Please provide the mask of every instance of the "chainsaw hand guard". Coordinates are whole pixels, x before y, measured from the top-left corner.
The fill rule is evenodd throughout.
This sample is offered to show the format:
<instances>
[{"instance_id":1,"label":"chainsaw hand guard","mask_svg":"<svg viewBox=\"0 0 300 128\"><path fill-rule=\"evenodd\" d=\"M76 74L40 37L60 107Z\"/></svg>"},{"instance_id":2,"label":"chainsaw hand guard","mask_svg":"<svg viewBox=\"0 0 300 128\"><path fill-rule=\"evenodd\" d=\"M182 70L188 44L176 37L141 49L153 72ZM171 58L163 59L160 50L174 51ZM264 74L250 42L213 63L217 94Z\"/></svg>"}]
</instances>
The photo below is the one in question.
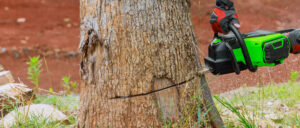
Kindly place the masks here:
<instances>
[{"instance_id":1,"label":"chainsaw hand guard","mask_svg":"<svg viewBox=\"0 0 300 128\"><path fill-rule=\"evenodd\" d=\"M237 14L235 10L234 5L230 0L217 0L216 4L216 8L214 10L211 16L210 23L215 34L216 33L220 33L227 34L230 30L229 24L233 23L234 24L239 24L239 22Z\"/></svg>"},{"instance_id":2,"label":"chainsaw hand guard","mask_svg":"<svg viewBox=\"0 0 300 128\"><path fill-rule=\"evenodd\" d=\"M291 44L292 48L291 46L291 53L297 54L300 53L300 29L296 29L298 30L295 30L289 33L288 34L287 36L289 37Z\"/></svg>"}]
</instances>

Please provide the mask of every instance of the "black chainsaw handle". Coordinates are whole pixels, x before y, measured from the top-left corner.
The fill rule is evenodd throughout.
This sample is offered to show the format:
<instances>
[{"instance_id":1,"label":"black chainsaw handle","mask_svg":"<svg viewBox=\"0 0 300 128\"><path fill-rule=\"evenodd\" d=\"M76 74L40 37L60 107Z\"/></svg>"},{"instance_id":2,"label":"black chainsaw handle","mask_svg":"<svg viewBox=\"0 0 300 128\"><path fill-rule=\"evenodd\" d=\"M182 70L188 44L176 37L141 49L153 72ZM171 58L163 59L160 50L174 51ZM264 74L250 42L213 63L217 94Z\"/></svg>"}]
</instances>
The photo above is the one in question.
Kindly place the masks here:
<instances>
[{"instance_id":1,"label":"black chainsaw handle","mask_svg":"<svg viewBox=\"0 0 300 128\"><path fill-rule=\"evenodd\" d=\"M257 71L257 67L254 67L252 64L252 62L247 48L243 38L242 39L242 34L240 32L233 24L229 24L229 27L236 37L238 41L240 46L241 46L242 52L244 56L246 64L248 68L251 72L255 72Z\"/></svg>"}]
</instances>

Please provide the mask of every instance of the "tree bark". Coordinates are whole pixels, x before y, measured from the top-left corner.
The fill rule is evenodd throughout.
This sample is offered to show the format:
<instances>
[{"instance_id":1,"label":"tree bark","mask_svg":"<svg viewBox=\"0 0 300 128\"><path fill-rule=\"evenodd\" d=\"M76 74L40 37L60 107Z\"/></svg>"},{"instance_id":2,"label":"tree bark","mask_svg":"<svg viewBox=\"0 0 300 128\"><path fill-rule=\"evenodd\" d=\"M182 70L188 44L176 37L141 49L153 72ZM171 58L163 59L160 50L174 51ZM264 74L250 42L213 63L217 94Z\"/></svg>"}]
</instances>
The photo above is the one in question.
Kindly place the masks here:
<instances>
[{"instance_id":1,"label":"tree bark","mask_svg":"<svg viewBox=\"0 0 300 128\"><path fill-rule=\"evenodd\" d=\"M196 43L190 19L190 0L80 0L81 29L81 39L79 47L81 54L81 75L82 81L80 108L78 119L78 127L156 127L160 127L168 123L172 123L174 127L193 127L195 126L222 127L222 121L212 102L211 95L204 76L195 78L195 79L183 85L146 96L124 99L109 99L118 95L123 95L123 96L143 93L158 89L187 80L195 75L197 71L201 69L201 64L198 57ZM198 118L198 108L201 108L199 113L205 114L207 110L209 113L205 116L208 121L201 120L201 124L197 124Z\"/></svg>"}]
</instances>

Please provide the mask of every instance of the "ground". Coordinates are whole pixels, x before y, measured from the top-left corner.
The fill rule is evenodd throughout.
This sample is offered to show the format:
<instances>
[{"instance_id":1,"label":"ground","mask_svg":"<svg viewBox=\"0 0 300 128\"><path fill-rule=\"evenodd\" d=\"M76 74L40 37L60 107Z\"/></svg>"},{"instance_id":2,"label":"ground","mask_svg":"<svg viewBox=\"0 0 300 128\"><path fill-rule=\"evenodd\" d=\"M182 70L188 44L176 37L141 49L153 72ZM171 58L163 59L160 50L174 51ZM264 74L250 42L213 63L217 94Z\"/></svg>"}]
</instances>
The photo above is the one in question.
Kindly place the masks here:
<instances>
[{"instance_id":1,"label":"ground","mask_svg":"<svg viewBox=\"0 0 300 128\"><path fill-rule=\"evenodd\" d=\"M79 0L1 0L0 7L0 64L4 65L6 69L10 70L16 78L32 87L32 86L26 78L27 74L26 61L28 61L28 57L40 54L46 57L43 59L44 65L40 86L45 89L52 88L57 91L62 89L61 82L62 76L70 76L73 81L80 82L79 71L79 57L76 53L78 49L80 29L79 10ZM277 30L288 28L300 28L300 21L298 18L300 15L299 0L291 0L287 1L277 0L259 0L243 1L233 0L240 18L242 32L248 32L256 29ZM207 75L209 85L214 93L218 93L234 89L244 84L251 85L257 85L257 83L265 85L271 82L286 82L289 78L290 71L300 71L300 56L291 55L285 63L274 68L266 67L259 69L257 73L251 73L247 71L242 72L239 76L232 74L216 77L212 75ZM205 0L191 0L192 4L191 13L196 35L199 42L200 55L202 58L207 55L207 47L212 39L213 34L210 28L209 21L209 17L214 6L214 0L209 1Z\"/></svg>"}]
</instances>

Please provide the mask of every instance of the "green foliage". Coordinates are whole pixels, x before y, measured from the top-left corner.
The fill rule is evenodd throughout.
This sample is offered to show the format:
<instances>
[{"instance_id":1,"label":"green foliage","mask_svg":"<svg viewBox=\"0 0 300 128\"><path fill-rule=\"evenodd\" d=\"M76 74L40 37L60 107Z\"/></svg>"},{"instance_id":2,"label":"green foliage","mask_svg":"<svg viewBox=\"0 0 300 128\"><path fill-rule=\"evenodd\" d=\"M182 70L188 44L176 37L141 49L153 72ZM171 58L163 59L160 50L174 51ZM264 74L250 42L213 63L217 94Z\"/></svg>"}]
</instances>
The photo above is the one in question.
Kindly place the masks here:
<instances>
[{"instance_id":1,"label":"green foliage","mask_svg":"<svg viewBox=\"0 0 300 128\"><path fill-rule=\"evenodd\" d=\"M42 68L42 63L39 56L35 57L31 57L29 61L25 63L30 67L28 67L28 71L27 72L29 76L28 79L31 80L31 84L32 82L35 86L34 89L37 89L39 87L39 83L40 75L42 71L41 66Z\"/></svg>"},{"instance_id":2,"label":"green foliage","mask_svg":"<svg viewBox=\"0 0 300 128\"><path fill-rule=\"evenodd\" d=\"M29 116L25 115L20 112L18 112L18 108L20 107L18 100L16 103L11 101L12 100L7 100L9 101L9 105L5 105L4 107L8 113L9 112L14 110L18 113L17 114L16 118L15 116L16 122L12 127L13 128L49 128L60 127L64 128L66 127L70 127L70 125L66 125L59 121L50 122L48 118L44 118L40 115L33 115ZM69 121L71 125L76 124L77 120L75 117L74 112L78 111L79 101L79 95L69 95L65 96L51 95L37 95L36 99L32 102L35 104L49 104L54 106L61 111L66 114L69 115L68 120Z\"/></svg>"},{"instance_id":3,"label":"green foliage","mask_svg":"<svg viewBox=\"0 0 300 128\"><path fill-rule=\"evenodd\" d=\"M290 83L292 83L296 82L296 81L299 77L299 73L297 71L293 71L292 73L291 71L290 79Z\"/></svg>"},{"instance_id":4,"label":"green foliage","mask_svg":"<svg viewBox=\"0 0 300 128\"><path fill-rule=\"evenodd\" d=\"M245 115L242 113L231 104L227 101L226 100L222 100L222 99L216 96L214 96L215 99L225 107L235 114L239 119L238 121L241 123L239 124L245 128L254 128L256 127L255 123L253 119L249 118Z\"/></svg>"},{"instance_id":5,"label":"green foliage","mask_svg":"<svg viewBox=\"0 0 300 128\"><path fill-rule=\"evenodd\" d=\"M75 113L78 111L79 101L79 95L68 95L64 96L52 95L38 95L36 99L34 101L35 104L49 104L54 106L61 111L67 115L69 115L68 120L70 123L71 124L76 124L77 120L76 116L74 115L74 111ZM57 122L52 122L54 123L49 123L45 125L45 127L49 127L54 125L55 123L55 127L67 127ZM38 120L32 119L32 122L36 121L37 122L40 124L45 124L46 122L46 120ZM38 125L41 126L43 125Z\"/></svg>"},{"instance_id":6,"label":"green foliage","mask_svg":"<svg viewBox=\"0 0 300 128\"><path fill-rule=\"evenodd\" d=\"M253 115L251 119L257 127L261 127L262 124L266 127L300 127L299 119L300 115L298 112L298 108L300 104L300 84L297 80L299 76L297 72L291 72L290 82L284 84L273 86L270 85L257 88L250 88L248 87L244 89L238 91L229 95L227 94L225 95L227 100L225 103L221 102L216 104L219 109L227 127L246 127L240 124L240 122L236 122L236 119L243 120L245 116L248 121L250 116L252 115L247 113L252 113ZM226 113L229 109L237 117L232 117L230 113ZM235 110L233 108L239 110L240 114ZM217 101L222 100L219 97ZM287 106L288 110L285 109Z\"/></svg>"},{"instance_id":7,"label":"green foliage","mask_svg":"<svg viewBox=\"0 0 300 128\"><path fill-rule=\"evenodd\" d=\"M52 128L56 127L61 124L60 123L59 121L49 122L49 119L45 118L44 118L40 115L32 115L30 118L25 116L26 115L23 115L19 113L18 116L20 117L16 118L17 123L12 126L12 128Z\"/></svg>"},{"instance_id":8,"label":"green foliage","mask_svg":"<svg viewBox=\"0 0 300 128\"><path fill-rule=\"evenodd\" d=\"M49 88L48 92L49 90L49 93L53 93L53 91L54 93L53 88Z\"/></svg>"},{"instance_id":9,"label":"green foliage","mask_svg":"<svg viewBox=\"0 0 300 128\"><path fill-rule=\"evenodd\" d=\"M62 78L63 83L63 87L65 88L67 94L70 94L71 92L71 88L75 91L77 91L77 86L78 84L76 82L70 81L70 77L68 76L66 76Z\"/></svg>"}]
</instances>

